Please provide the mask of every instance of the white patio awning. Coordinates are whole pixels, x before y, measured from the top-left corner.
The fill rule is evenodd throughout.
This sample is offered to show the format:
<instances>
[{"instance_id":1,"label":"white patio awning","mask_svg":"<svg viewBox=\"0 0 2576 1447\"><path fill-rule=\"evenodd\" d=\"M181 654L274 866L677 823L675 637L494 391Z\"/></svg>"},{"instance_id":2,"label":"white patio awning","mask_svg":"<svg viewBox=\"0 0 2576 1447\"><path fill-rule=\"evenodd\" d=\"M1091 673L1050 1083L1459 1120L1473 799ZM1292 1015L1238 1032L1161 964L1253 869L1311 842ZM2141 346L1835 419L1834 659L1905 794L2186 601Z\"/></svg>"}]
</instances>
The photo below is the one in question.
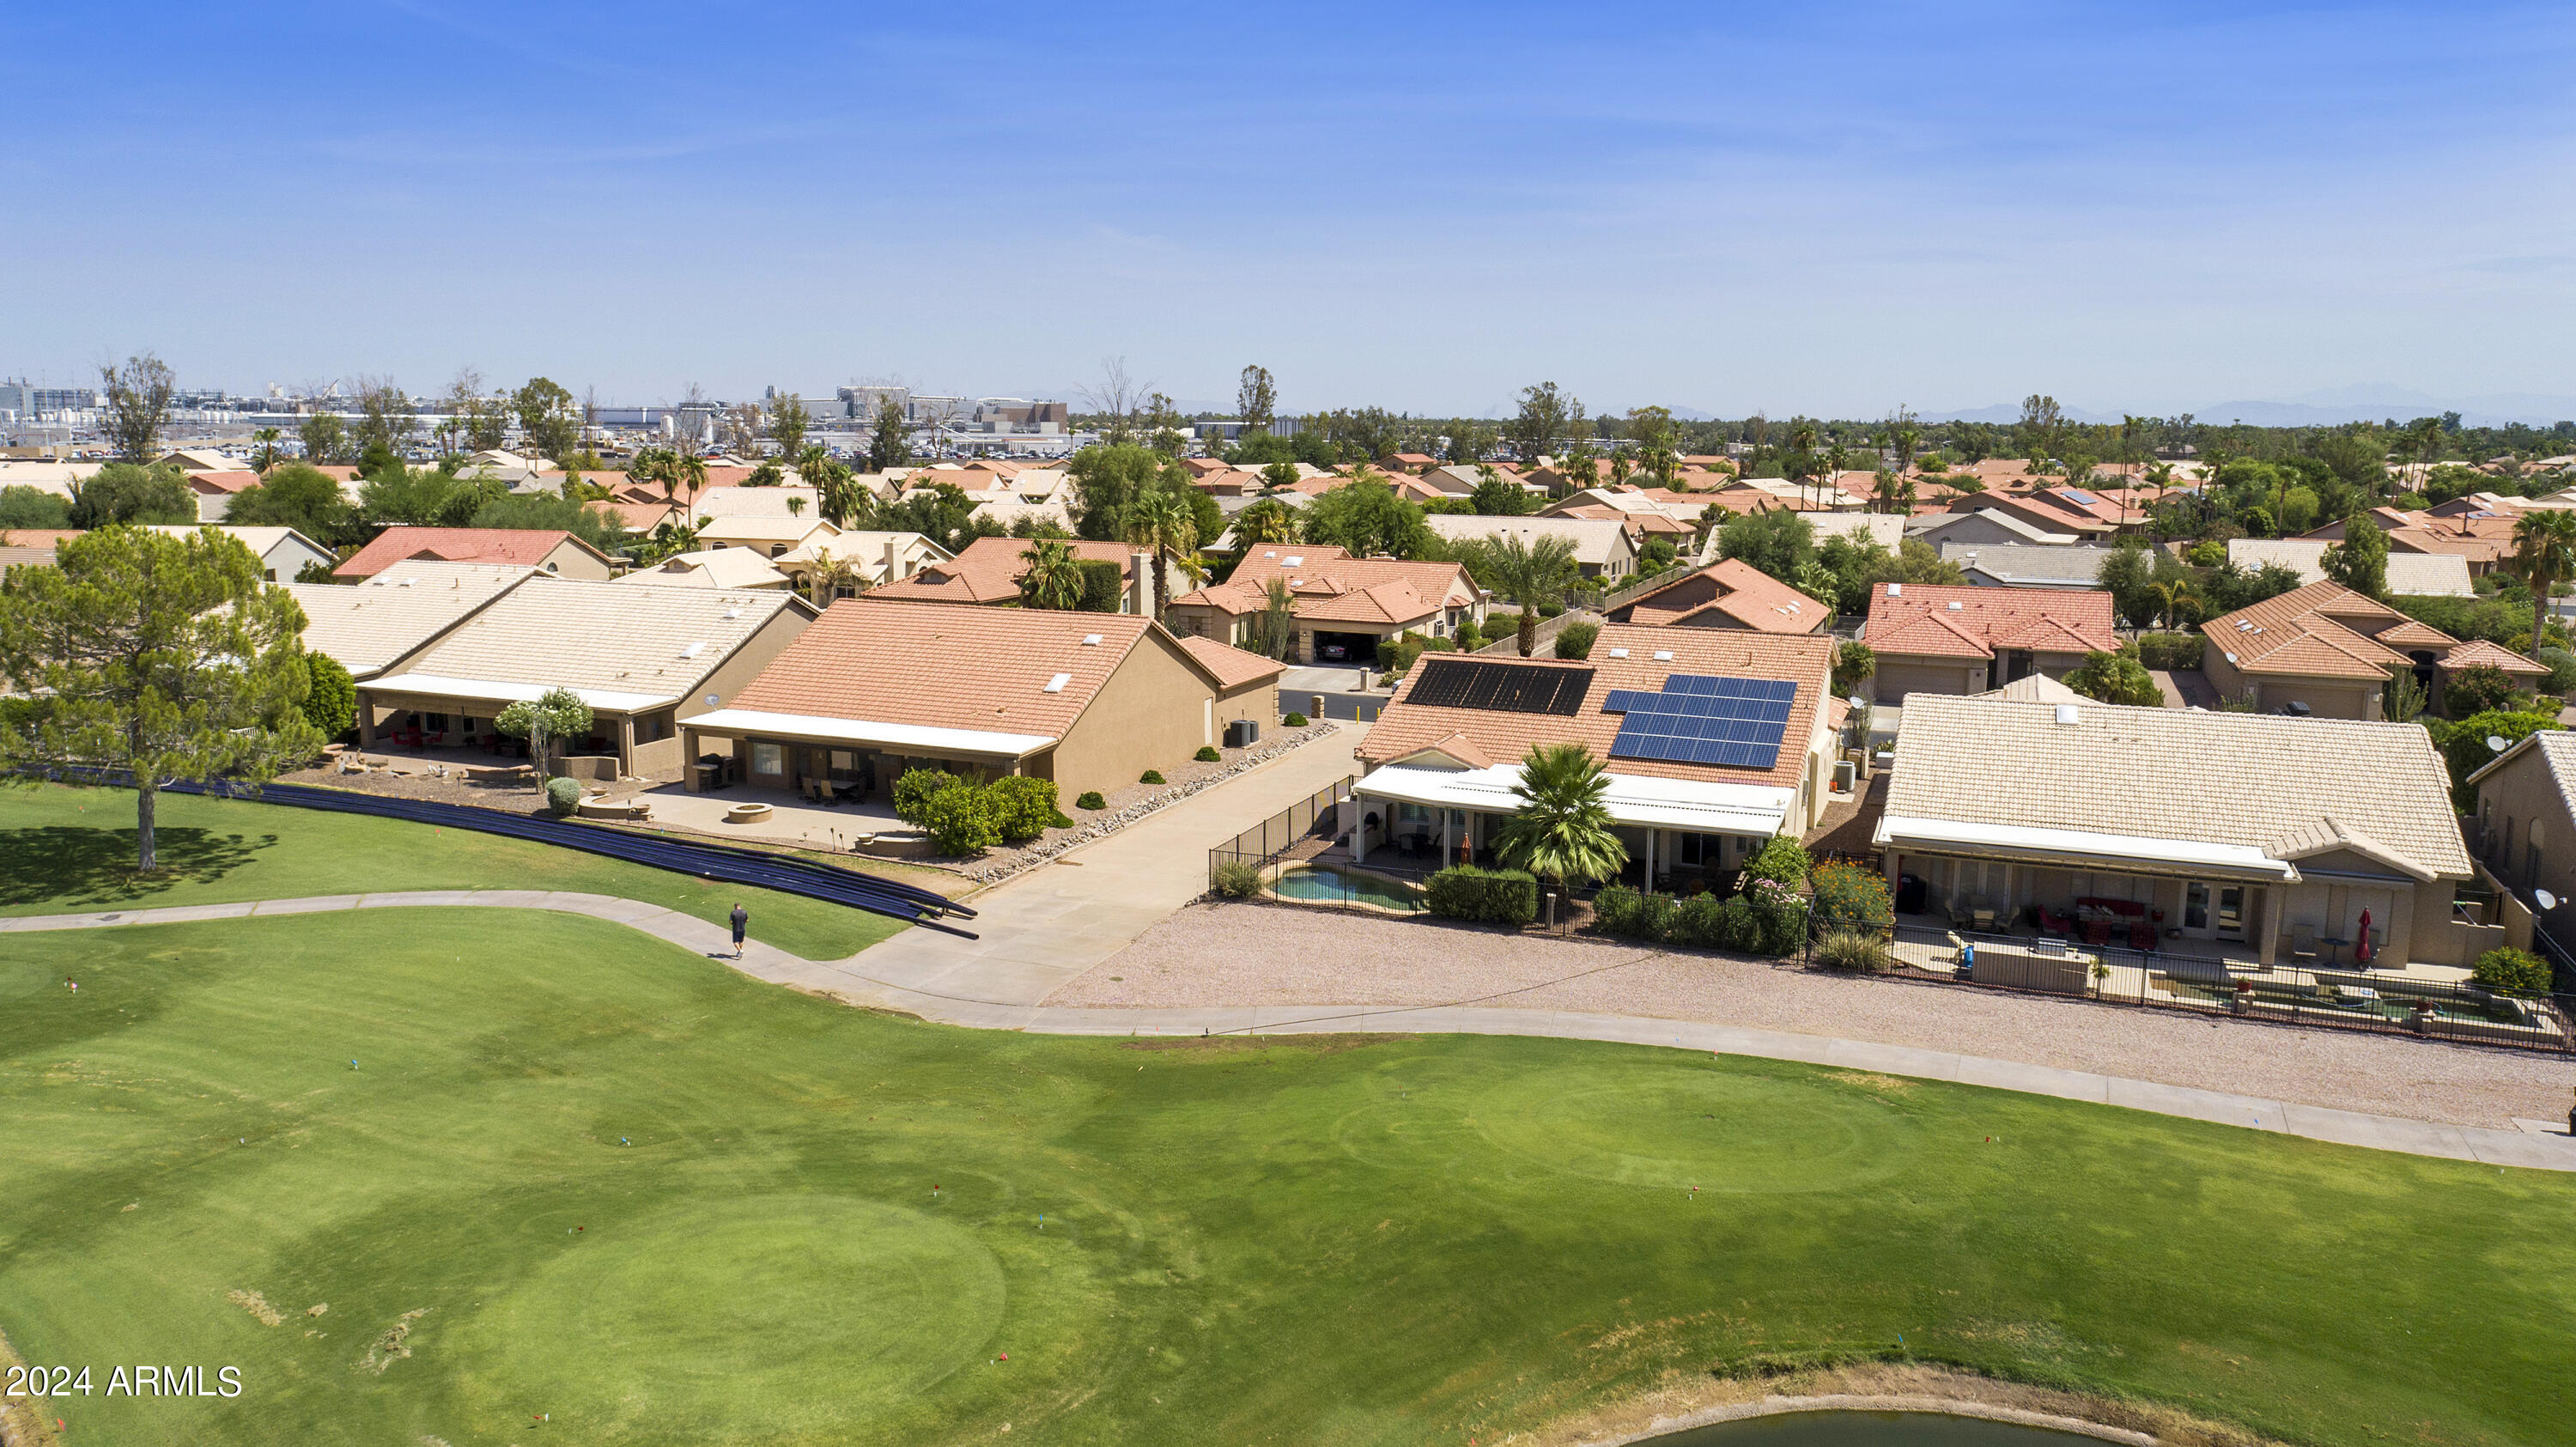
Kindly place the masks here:
<instances>
[{"instance_id":1,"label":"white patio awning","mask_svg":"<svg viewBox=\"0 0 2576 1447\"><path fill-rule=\"evenodd\" d=\"M1876 846L2095 862L2112 869L2160 866L2204 871L2214 875L2288 881L2300 877L2293 863L2270 857L2257 847L2192 840L1889 815L1883 816L1872 840Z\"/></svg>"},{"instance_id":2,"label":"white patio awning","mask_svg":"<svg viewBox=\"0 0 2576 1447\"><path fill-rule=\"evenodd\" d=\"M1766 837L1782 831L1795 791L1773 786L1671 779L1610 773L1604 803L1617 823L1635 826ZM1354 786L1355 794L1423 805L1504 814L1513 813L1522 802L1512 789L1520 782L1521 768L1517 763L1472 770L1451 770L1389 764L1369 773Z\"/></svg>"},{"instance_id":3,"label":"white patio awning","mask_svg":"<svg viewBox=\"0 0 2576 1447\"><path fill-rule=\"evenodd\" d=\"M726 708L682 720L683 728L729 735L760 735L820 742L854 744L940 756L963 754L1018 759L1056 744L1058 737L793 714L735 708Z\"/></svg>"},{"instance_id":4,"label":"white patio awning","mask_svg":"<svg viewBox=\"0 0 2576 1447\"><path fill-rule=\"evenodd\" d=\"M406 694L493 703L535 701L556 685L468 679L412 673L390 677L359 680L358 687L375 692ZM670 706L681 701L679 695L639 693L591 688L571 688L572 692L593 709L619 713L631 713Z\"/></svg>"}]
</instances>

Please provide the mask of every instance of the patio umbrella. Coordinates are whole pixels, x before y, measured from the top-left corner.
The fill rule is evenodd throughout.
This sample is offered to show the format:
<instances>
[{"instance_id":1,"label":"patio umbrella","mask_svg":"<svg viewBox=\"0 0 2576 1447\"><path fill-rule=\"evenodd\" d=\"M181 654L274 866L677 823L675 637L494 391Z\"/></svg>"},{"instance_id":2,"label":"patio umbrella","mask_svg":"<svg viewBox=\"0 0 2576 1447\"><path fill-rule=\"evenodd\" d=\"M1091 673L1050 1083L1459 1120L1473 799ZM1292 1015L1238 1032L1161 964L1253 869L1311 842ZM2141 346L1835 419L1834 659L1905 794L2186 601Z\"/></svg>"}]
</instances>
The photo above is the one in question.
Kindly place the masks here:
<instances>
[{"instance_id":1,"label":"patio umbrella","mask_svg":"<svg viewBox=\"0 0 2576 1447\"><path fill-rule=\"evenodd\" d=\"M2373 948L2371 938L2371 912L2366 908L2360 915L2355 946L2356 960L2365 966L2369 964L2373 955Z\"/></svg>"}]
</instances>

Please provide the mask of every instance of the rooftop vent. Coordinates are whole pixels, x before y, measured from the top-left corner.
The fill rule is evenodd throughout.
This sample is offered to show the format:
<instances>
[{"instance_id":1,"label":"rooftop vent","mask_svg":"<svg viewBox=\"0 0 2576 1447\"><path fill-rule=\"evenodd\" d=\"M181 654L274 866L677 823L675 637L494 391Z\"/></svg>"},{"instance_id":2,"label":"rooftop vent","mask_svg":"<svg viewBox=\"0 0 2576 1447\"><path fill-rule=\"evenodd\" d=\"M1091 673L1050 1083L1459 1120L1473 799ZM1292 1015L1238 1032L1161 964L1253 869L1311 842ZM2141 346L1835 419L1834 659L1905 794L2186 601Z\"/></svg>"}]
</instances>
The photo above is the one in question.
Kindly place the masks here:
<instances>
[{"instance_id":1,"label":"rooftop vent","mask_svg":"<svg viewBox=\"0 0 2576 1447\"><path fill-rule=\"evenodd\" d=\"M2055 721L2058 726L2072 726L2081 722L2080 706L2072 704L2057 704L2055 708Z\"/></svg>"},{"instance_id":2,"label":"rooftop vent","mask_svg":"<svg viewBox=\"0 0 2576 1447\"><path fill-rule=\"evenodd\" d=\"M1053 675L1044 687L1043 691L1049 693L1061 693L1069 683L1071 678L1070 673L1058 673Z\"/></svg>"},{"instance_id":3,"label":"rooftop vent","mask_svg":"<svg viewBox=\"0 0 2576 1447\"><path fill-rule=\"evenodd\" d=\"M680 656L685 659L694 659L702 653L706 645L702 640L686 645L681 651Z\"/></svg>"},{"instance_id":4,"label":"rooftop vent","mask_svg":"<svg viewBox=\"0 0 2576 1447\"><path fill-rule=\"evenodd\" d=\"M1609 650L1608 656L1615 658L1625 658L1629 656L1629 649L1622 647L1617 647Z\"/></svg>"},{"instance_id":5,"label":"rooftop vent","mask_svg":"<svg viewBox=\"0 0 2576 1447\"><path fill-rule=\"evenodd\" d=\"M413 586L415 579L407 577L401 579L396 582L396 586L401 587L408 587Z\"/></svg>"},{"instance_id":6,"label":"rooftop vent","mask_svg":"<svg viewBox=\"0 0 2576 1447\"><path fill-rule=\"evenodd\" d=\"M1948 611L1963 611L1964 606L1962 602L1957 600L1952 600L1947 605Z\"/></svg>"},{"instance_id":7,"label":"rooftop vent","mask_svg":"<svg viewBox=\"0 0 2576 1447\"><path fill-rule=\"evenodd\" d=\"M1892 582L1887 585L1887 597L1902 597L1902 584Z\"/></svg>"},{"instance_id":8,"label":"rooftop vent","mask_svg":"<svg viewBox=\"0 0 2576 1447\"><path fill-rule=\"evenodd\" d=\"M1673 661L1674 653L1669 650L1656 650L1652 656L1656 661Z\"/></svg>"},{"instance_id":9,"label":"rooftop vent","mask_svg":"<svg viewBox=\"0 0 2576 1447\"><path fill-rule=\"evenodd\" d=\"M1095 633L1084 635L1081 640L1082 647L1097 646L1101 644L1103 635Z\"/></svg>"},{"instance_id":10,"label":"rooftop vent","mask_svg":"<svg viewBox=\"0 0 2576 1447\"><path fill-rule=\"evenodd\" d=\"M742 616L742 610L737 606L726 610L721 616L726 620L736 620Z\"/></svg>"},{"instance_id":11,"label":"rooftop vent","mask_svg":"<svg viewBox=\"0 0 2576 1447\"><path fill-rule=\"evenodd\" d=\"M1283 561L1284 565L1291 568L1302 567L1304 560L1302 555L1288 556Z\"/></svg>"}]
</instances>

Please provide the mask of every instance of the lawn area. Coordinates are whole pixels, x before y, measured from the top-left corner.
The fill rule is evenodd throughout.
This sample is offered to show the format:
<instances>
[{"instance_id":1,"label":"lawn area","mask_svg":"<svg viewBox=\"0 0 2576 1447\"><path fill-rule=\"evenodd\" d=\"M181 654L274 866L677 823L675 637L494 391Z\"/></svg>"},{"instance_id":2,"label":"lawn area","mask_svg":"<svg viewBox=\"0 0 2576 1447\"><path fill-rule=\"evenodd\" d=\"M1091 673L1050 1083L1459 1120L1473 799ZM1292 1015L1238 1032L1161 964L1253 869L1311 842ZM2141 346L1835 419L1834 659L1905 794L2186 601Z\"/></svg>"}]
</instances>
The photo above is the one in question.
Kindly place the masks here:
<instances>
[{"instance_id":1,"label":"lawn area","mask_svg":"<svg viewBox=\"0 0 2576 1447\"><path fill-rule=\"evenodd\" d=\"M59 1401L74 1443L877 1443L1008 1442L1388 1444L1489 1442L1679 1371L1894 1352L2043 1383L2149 1397L2304 1443L2562 1444L2576 1412L2567 1343L2576 1331L2576 1179L2356 1150L2054 1099L1678 1051L1533 1039L1383 1036L1283 1043L1065 1039L938 1027L794 995L604 921L534 913L421 909L8 936L0 982L0 1326L30 1362L237 1365L241 1397Z\"/></svg>"},{"instance_id":2,"label":"lawn area","mask_svg":"<svg viewBox=\"0 0 2576 1447\"><path fill-rule=\"evenodd\" d=\"M803 897L719 882L528 841L391 820L248 801L164 793L157 804L158 878L137 876L134 797L130 791L46 786L0 788L0 914L17 915L218 903L300 896L459 888L537 889L597 893L652 902L710 921L722 922L738 898L751 908L751 936L811 960L842 959L906 927L898 921Z\"/></svg>"}]
</instances>

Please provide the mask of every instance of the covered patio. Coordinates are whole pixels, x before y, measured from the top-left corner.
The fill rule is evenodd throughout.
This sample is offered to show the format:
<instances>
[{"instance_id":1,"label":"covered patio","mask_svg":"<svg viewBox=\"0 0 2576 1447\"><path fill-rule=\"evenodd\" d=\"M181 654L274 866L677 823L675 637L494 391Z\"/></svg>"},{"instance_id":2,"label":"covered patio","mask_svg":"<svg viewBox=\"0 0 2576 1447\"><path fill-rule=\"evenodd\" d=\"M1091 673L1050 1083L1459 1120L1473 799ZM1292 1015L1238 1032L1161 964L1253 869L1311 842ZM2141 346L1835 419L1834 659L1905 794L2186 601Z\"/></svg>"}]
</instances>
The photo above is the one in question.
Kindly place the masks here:
<instances>
[{"instance_id":1,"label":"covered patio","mask_svg":"<svg viewBox=\"0 0 2576 1447\"><path fill-rule=\"evenodd\" d=\"M909 769L939 769L981 782L1011 774L1044 773L1045 755L1059 742L1054 736L952 728L726 708L688 719L682 725L684 755L693 763L683 780L687 793L735 788L826 805L891 806L895 782Z\"/></svg>"},{"instance_id":2,"label":"covered patio","mask_svg":"<svg viewBox=\"0 0 2576 1447\"><path fill-rule=\"evenodd\" d=\"M1720 890L1744 863L1783 828L1796 798L1793 790L1765 785L1675 779L1613 773L1604 801L1630 857L1619 881L1657 889L1686 888L1695 881ZM1386 764L1358 781L1353 790L1361 818L1351 833L1350 854L1356 865L1434 870L1452 863L1492 864L1492 840L1519 806L1520 766L1516 763L1476 769L1443 768L1409 764Z\"/></svg>"}]
</instances>

